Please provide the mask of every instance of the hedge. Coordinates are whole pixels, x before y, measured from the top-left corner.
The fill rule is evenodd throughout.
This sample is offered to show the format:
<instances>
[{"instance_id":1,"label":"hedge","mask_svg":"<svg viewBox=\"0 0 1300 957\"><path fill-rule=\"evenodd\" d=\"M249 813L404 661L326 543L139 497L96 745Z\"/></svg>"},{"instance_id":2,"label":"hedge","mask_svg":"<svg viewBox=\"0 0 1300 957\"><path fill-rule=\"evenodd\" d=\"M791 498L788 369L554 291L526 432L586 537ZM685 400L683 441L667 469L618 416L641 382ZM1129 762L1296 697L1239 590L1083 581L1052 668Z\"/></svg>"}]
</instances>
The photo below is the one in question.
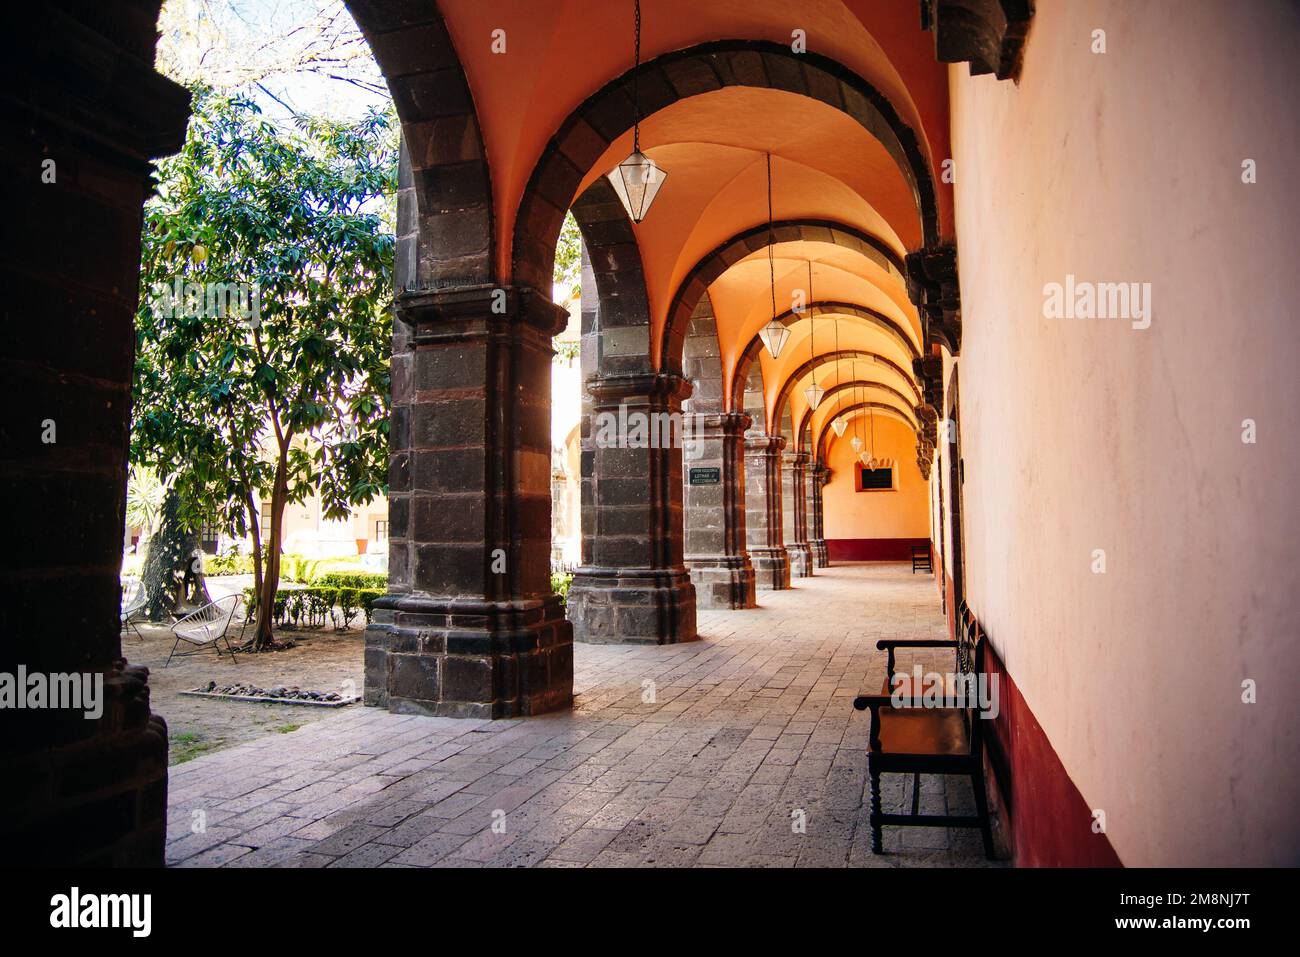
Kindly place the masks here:
<instances>
[{"instance_id":1,"label":"hedge","mask_svg":"<svg viewBox=\"0 0 1300 957\"><path fill-rule=\"evenodd\" d=\"M368 588L313 585L308 587L277 592L272 618L273 626L318 629L330 621L337 630L344 630L350 627L358 612L362 613L368 625L371 620L373 602L386 593L386 588ZM256 613L256 594L251 587L243 590L249 617Z\"/></svg>"}]
</instances>

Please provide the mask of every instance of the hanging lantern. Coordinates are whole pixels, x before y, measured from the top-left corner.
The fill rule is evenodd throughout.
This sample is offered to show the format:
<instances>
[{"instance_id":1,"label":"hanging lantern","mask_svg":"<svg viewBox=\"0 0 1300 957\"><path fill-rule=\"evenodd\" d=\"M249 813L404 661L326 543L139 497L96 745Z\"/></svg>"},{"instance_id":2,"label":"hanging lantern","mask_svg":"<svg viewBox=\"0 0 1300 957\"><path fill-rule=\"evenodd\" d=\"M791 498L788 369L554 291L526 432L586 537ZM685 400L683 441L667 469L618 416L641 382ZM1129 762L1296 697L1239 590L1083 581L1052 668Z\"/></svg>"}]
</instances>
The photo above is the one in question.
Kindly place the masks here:
<instances>
[{"instance_id":1,"label":"hanging lantern","mask_svg":"<svg viewBox=\"0 0 1300 957\"><path fill-rule=\"evenodd\" d=\"M633 223L639 223L643 220L667 175L654 161L637 148L633 153L609 174L609 179Z\"/></svg>"},{"instance_id":2,"label":"hanging lantern","mask_svg":"<svg viewBox=\"0 0 1300 957\"><path fill-rule=\"evenodd\" d=\"M861 452L863 442L860 437L855 435L851 438L850 443L855 453Z\"/></svg>"},{"instance_id":3,"label":"hanging lantern","mask_svg":"<svg viewBox=\"0 0 1300 957\"><path fill-rule=\"evenodd\" d=\"M842 417L837 419L832 423L832 427L838 437L842 437L847 427L847 421Z\"/></svg>"},{"instance_id":4,"label":"hanging lantern","mask_svg":"<svg viewBox=\"0 0 1300 957\"><path fill-rule=\"evenodd\" d=\"M759 335L762 342L773 359L777 359L789 335L789 330L781 323L774 319L760 330Z\"/></svg>"},{"instance_id":5,"label":"hanging lantern","mask_svg":"<svg viewBox=\"0 0 1300 957\"><path fill-rule=\"evenodd\" d=\"M804 390L805 397L811 410L815 411L820 403L826 391L814 382Z\"/></svg>"},{"instance_id":6,"label":"hanging lantern","mask_svg":"<svg viewBox=\"0 0 1300 957\"><path fill-rule=\"evenodd\" d=\"M641 150L639 140L639 75L641 23L640 2L635 3L633 92L634 110L634 137L632 154L607 175L631 220L635 223L642 222L668 174Z\"/></svg>"}]
</instances>

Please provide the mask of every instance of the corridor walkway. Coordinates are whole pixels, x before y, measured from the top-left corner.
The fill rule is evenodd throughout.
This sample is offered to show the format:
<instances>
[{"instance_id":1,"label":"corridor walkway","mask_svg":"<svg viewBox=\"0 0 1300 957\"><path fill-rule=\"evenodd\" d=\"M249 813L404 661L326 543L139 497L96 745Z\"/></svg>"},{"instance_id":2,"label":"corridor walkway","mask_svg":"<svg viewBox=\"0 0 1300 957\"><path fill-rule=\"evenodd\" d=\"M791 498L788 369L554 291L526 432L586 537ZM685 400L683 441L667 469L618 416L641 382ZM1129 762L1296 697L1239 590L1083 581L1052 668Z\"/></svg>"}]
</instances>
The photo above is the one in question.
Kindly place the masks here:
<instances>
[{"instance_id":1,"label":"corridor walkway","mask_svg":"<svg viewBox=\"0 0 1300 957\"><path fill-rule=\"evenodd\" d=\"M786 592L760 593L761 609L700 613L701 641L674 646L576 645L574 710L538 718L490 722L403 716L357 706L288 735L274 735L171 769L168 862L188 866L643 866L871 866L984 864L977 831L886 828L886 855L873 856L864 798L868 718L851 708L852 696L883 681L884 655L873 646L881 636L943 637L934 579L899 565L834 565ZM920 801L926 811L970 812L969 785L925 777ZM893 775L883 779L887 807L911 803L910 782ZM942 653L918 660L949 668L951 659Z\"/></svg>"}]
</instances>

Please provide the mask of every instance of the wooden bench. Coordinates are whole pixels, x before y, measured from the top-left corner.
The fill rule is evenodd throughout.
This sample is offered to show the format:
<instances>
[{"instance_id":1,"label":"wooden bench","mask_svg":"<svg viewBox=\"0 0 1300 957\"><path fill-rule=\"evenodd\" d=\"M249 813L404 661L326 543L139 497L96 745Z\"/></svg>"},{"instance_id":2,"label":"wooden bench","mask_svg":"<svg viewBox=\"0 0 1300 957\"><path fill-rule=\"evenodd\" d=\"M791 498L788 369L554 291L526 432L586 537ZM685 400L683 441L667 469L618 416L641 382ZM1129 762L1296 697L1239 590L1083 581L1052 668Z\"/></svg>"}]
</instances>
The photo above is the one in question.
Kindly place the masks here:
<instances>
[{"instance_id":1,"label":"wooden bench","mask_svg":"<svg viewBox=\"0 0 1300 957\"><path fill-rule=\"evenodd\" d=\"M911 546L912 573L914 574L918 571L933 572L931 553L931 549L928 544L923 546Z\"/></svg>"},{"instance_id":2,"label":"wooden bench","mask_svg":"<svg viewBox=\"0 0 1300 957\"><path fill-rule=\"evenodd\" d=\"M872 712L868 755L871 798L872 851L882 853L881 837L883 825L950 827L977 827L981 830L986 857L992 858L994 854L983 772L983 719L977 701L968 699L959 707L923 707L920 688L910 688L910 675L900 676L899 690L905 705L896 707L890 693L895 687L895 651L900 648L954 648L957 674L965 676L985 674L985 636L963 601L959 614L959 640L880 640L877 649L887 651L887 675L882 693L858 696L853 707ZM972 816L919 814L920 774L963 775L970 777L977 813ZM883 813L880 808L880 776L884 773L912 773L913 791L911 813Z\"/></svg>"}]
</instances>

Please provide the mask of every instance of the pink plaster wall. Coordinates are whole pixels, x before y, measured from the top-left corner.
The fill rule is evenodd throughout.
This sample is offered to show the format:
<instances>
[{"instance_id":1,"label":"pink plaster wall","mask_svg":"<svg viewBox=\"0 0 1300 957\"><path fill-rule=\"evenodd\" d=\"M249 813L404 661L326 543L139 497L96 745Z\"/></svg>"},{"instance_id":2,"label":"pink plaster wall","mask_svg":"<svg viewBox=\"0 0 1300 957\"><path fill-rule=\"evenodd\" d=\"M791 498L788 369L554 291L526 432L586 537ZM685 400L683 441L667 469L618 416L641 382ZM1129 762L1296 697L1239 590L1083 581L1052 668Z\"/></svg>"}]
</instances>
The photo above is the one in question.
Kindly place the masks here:
<instances>
[{"instance_id":1,"label":"pink plaster wall","mask_svg":"<svg viewBox=\"0 0 1300 957\"><path fill-rule=\"evenodd\" d=\"M1297 65L1300 61L1300 6L1279 2L1039 0L1020 86L950 69L964 340L960 366L969 598L1002 660L1089 808L1104 810L1109 839L1125 865L1300 864L1300 454L1300 271L1297 267ZM1043 285L1071 274L1086 280L1151 282L1153 319L1145 331L1118 320L1052 320L1042 317ZM1244 158L1258 161L1258 184L1240 181ZM1258 682L1258 704L1242 704L1242 680ZM1258 443L1242 444L1242 420L1258 422ZM1092 30L1105 29L1108 53L1090 52ZM1093 549L1105 549L1106 574L1092 572Z\"/></svg>"}]
</instances>

